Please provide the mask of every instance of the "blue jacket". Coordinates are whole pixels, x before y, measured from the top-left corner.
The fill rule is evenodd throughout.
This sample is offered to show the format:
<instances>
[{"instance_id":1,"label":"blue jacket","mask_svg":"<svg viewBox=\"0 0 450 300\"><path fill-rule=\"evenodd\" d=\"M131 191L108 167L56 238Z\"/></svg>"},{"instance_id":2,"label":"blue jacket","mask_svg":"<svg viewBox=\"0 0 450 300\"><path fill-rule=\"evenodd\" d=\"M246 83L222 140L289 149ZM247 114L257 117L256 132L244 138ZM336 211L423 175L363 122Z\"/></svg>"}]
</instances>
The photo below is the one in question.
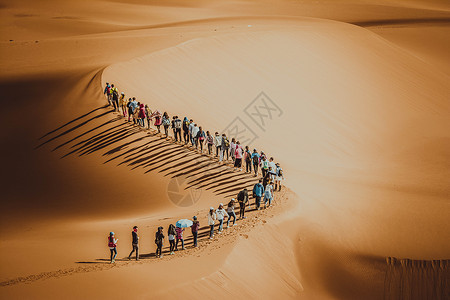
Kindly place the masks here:
<instances>
[{"instance_id":1,"label":"blue jacket","mask_svg":"<svg viewBox=\"0 0 450 300\"><path fill-rule=\"evenodd\" d=\"M262 196L264 193L264 188L262 184L260 183L256 183L258 184L255 184L253 189L253 193L255 196L262 197Z\"/></svg>"}]
</instances>

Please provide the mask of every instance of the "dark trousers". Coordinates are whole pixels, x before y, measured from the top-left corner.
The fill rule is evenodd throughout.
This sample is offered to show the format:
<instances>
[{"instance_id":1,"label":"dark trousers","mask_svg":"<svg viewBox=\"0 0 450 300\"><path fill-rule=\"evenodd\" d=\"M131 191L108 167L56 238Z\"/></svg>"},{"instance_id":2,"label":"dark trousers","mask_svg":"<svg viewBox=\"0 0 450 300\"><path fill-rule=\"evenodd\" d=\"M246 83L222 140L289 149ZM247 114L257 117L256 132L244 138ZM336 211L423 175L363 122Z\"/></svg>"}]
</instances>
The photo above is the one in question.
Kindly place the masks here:
<instances>
[{"instance_id":1,"label":"dark trousers","mask_svg":"<svg viewBox=\"0 0 450 300\"><path fill-rule=\"evenodd\" d=\"M261 200L261 196L255 196L255 200L256 208L258 209L260 208Z\"/></svg>"},{"instance_id":2,"label":"dark trousers","mask_svg":"<svg viewBox=\"0 0 450 300\"><path fill-rule=\"evenodd\" d=\"M217 146L216 149L216 156L219 156L219 154L221 150L221 146Z\"/></svg>"},{"instance_id":3,"label":"dark trousers","mask_svg":"<svg viewBox=\"0 0 450 300\"><path fill-rule=\"evenodd\" d=\"M192 232L193 236L193 239L194 247L197 247L198 241L198 232Z\"/></svg>"},{"instance_id":4,"label":"dark trousers","mask_svg":"<svg viewBox=\"0 0 450 300\"><path fill-rule=\"evenodd\" d=\"M266 177L265 176L268 170L266 169L261 169L262 175L262 177Z\"/></svg>"},{"instance_id":5,"label":"dark trousers","mask_svg":"<svg viewBox=\"0 0 450 300\"><path fill-rule=\"evenodd\" d=\"M129 253L129 257L130 259L132 255L136 250L136 259L140 258L139 257L138 248L138 244L134 244L133 242L132 246L133 248L130 254Z\"/></svg>"},{"instance_id":6,"label":"dark trousers","mask_svg":"<svg viewBox=\"0 0 450 300\"><path fill-rule=\"evenodd\" d=\"M211 155L212 151L212 144L209 144L208 142L208 154Z\"/></svg>"},{"instance_id":7,"label":"dark trousers","mask_svg":"<svg viewBox=\"0 0 450 300\"><path fill-rule=\"evenodd\" d=\"M257 175L258 169L258 164L253 164L254 170L255 175Z\"/></svg>"},{"instance_id":8,"label":"dark trousers","mask_svg":"<svg viewBox=\"0 0 450 300\"><path fill-rule=\"evenodd\" d=\"M187 144L189 140L189 132L187 131L183 131L183 136L185 144ZM181 138L180 139L181 141Z\"/></svg>"},{"instance_id":9,"label":"dark trousers","mask_svg":"<svg viewBox=\"0 0 450 300\"><path fill-rule=\"evenodd\" d=\"M117 110L118 112L119 106L118 99L114 99L113 97L112 103L115 111Z\"/></svg>"},{"instance_id":10,"label":"dark trousers","mask_svg":"<svg viewBox=\"0 0 450 300\"><path fill-rule=\"evenodd\" d=\"M214 224L212 225L210 225L210 238L213 237L214 233Z\"/></svg>"},{"instance_id":11,"label":"dark trousers","mask_svg":"<svg viewBox=\"0 0 450 300\"><path fill-rule=\"evenodd\" d=\"M168 125L164 125L164 129L166 137L168 137L168 130L169 126Z\"/></svg>"},{"instance_id":12,"label":"dark trousers","mask_svg":"<svg viewBox=\"0 0 450 300\"><path fill-rule=\"evenodd\" d=\"M175 249L175 240L169 240L170 246L170 252L173 252Z\"/></svg>"},{"instance_id":13,"label":"dark trousers","mask_svg":"<svg viewBox=\"0 0 450 300\"><path fill-rule=\"evenodd\" d=\"M242 219L244 217L245 211L245 203L241 202L239 202L240 206L240 218Z\"/></svg>"},{"instance_id":14,"label":"dark trousers","mask_svg":"<svg viewBox=\"0 0 450 300\"><path fill-rule=\"evenodd\" d=\"M116 258L117 254L117 249L115 248L111 249L110 250L110 260L112 261Z\"/></svg>"},{"instance_id":15,"label":"dark trousers","mask_svg":"<svg viewBox=\"0 0 450 300\"><path fill-rule=\"evenodd\" d=\"M163 243L157 243L156 257L157 256L159 255L160 257L162 253L162 249Z\"/></svg>"},{"instance_id":16,"label":"dark trousers","mask_svg":"<svg viewBox=\"0 0 450 300\"><path fill-rule=\"evenodd\" d=\"M175 141L180 141L180 142L182 141L181 134L181 129L177 128L175 130L174 128L174 133Z\"/></svg>"},{"instance_id":17,"label":"dark trousers","mask_svg":"<svg viewBox=\"0 0 450 300\"><path fill-rule=\"evenodd\" d=\"M241 168L242 160L241 158L237 158L236 157L234 166L237 168Z\"/></svg>"},{"instance_id":18,"label":"dark trousers","mask_svg":"<svg viewBox=\"0 0 450 300\"><path fill-rule=\"evenodd\" d=\"M247 161L246 162L246 172L249 172L250 174L251 170L251 162Z\"/></svg>"},{"instance_id":19,"label":"dark trousers","mask_svg":"<svg viewBox=\"0 0 450 300\"><path fill-rule=\"evenodd\" d=\"M184 239L182 238L180 239L176 238L176 242L175 249L178 250L178 242L181 240L182 249L184 249Z\"/></svg>"}]
</instances>

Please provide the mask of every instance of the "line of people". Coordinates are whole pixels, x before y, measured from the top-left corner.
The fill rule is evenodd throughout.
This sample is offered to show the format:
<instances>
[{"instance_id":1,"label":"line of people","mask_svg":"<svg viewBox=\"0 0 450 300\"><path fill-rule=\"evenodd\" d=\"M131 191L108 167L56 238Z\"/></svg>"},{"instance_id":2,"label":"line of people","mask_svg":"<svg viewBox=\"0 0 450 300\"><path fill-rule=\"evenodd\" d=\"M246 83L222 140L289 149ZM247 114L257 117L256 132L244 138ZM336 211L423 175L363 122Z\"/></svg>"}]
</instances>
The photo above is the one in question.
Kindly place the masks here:
<instances>
[{"instance_id":1,"label":"line of people","mask_svg":"<svg viewBox=\"0 0 450 300\"><path fill-rule=\"evenodd\" d=\"M104 92L110 105L114 107L114 111L120 114L130 122L145 129L147 120L147 129L151 131L151 122L157 129L157 134L161 134L160 126L163 126L165 138L169 139L169 129L172 129L174 142L183 144L194 149L203 154L205 145L205 151L211 158L218 159L219 163L226 163L231 160L234 166L234 170L242 171L242 166L245 161L245 173L253 173L256 178L261 170L262 178L253 186L252 195L255 200L256 211L261 209L261 200L264 204L264 208L270 207L274 199L274 191L281 191L281 183L284 178L283 171L279 163L275 163L273 157L268 158L262 150L259 154L255 148L251 153L249 146L242 147L239 141L234 138L230 141L226 134L220 134L216 131L213 137L209 131L205 131L192 120L186 117L182 120L177 116L173 116L171 121L167 112L162 113L158 110L152 112L148 106L137 101L135 97L126 100L124 92L120 93L114 84L107 83ZM222 202L217 209L211 207L208 214L209 238L213 239L216 222L218 222L218 234L222 233L224 221L227 218L227 227L236 225L235 207L239 203L239 219L245 219L245 208L250 205L247 188L238 193L237 197L230 200L225 210ZM169 253L174 254L178 249L179 241L183 250L185 249L183 235L185 229L171 224L168 229L167 234L170 246ZM136 260L139 260L139 244L138 227L134 225L132 233L132 250L128 258L131 259L132 254L136 252ZM155 237L156 251L156 257L161 257L164 238L163 227L158 227ZM114 263L117 256L117 239L112 231L107 238L111 256L111 263ZM198 244L198 231L200 226L196 216L194 216L191 228L195 248Z\"/></svg>"}]
</instances>

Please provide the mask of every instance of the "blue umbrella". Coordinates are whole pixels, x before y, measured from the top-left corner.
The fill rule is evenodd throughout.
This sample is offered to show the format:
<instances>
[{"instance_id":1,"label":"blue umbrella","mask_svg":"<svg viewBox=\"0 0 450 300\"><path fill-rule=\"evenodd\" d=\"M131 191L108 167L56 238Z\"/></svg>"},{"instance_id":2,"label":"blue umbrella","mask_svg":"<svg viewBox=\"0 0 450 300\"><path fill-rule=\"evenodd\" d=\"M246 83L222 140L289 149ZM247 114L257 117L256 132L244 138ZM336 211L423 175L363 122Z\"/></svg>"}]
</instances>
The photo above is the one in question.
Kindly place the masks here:
<instances>
[{"instance_id":1,"label":"blue umbrella","mask_svg":"<svg viewBox=\"0 0 450 300\"><path fill-rule=\"evenodd\" d=\"M182 228L186 228L191 226L192 224L193 226L193 222L190 220L186 219L182 219L176 222L176 227Z\"/></svg>"}]
</instances>

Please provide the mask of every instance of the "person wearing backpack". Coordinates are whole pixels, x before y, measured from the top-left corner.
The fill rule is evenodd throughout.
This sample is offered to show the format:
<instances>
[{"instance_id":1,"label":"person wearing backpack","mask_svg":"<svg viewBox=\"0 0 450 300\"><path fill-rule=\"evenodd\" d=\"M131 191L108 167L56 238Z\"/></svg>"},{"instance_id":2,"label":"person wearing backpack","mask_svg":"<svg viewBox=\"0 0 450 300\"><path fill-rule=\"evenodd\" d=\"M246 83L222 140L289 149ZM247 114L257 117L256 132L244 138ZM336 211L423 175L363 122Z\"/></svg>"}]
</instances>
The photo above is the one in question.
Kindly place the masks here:
<instances>
[{"instance_id":1,"label":"person wearing backpack","mask_svg":"<svg viewBox=\"0 0 450 300\"><path fill-rule=\"evenodd\" d=\"M138 228L139 227L135 226L133 227L132 236L132 250L128 257L129 261L130 260L132 255L136 250L136 261L140 260L139 259L138 244L139 243Z\"/></svg>"},{"instance_id":2,"label":"person wearing backpack","mask_svg":"<svg viewBox=\"0 0 450 300\"><path fill-rule=\"evenodd\" d=\"M131 118L133 114L132 104L133 100L134 99L130 98L129 97L127 105L128 113L128 122L131 122Z\"/></svg>"},{"instance_id":3,"label":"person wearing backpack","mask_svg":"<svg viewBox=\"0 0 450 300\"><path fill-rule=\"evenodd\" d=\"M111 87L109 83L107 81L106 84L104 91L104 95L106 95L107 99L108 102L110 106L112 106L111 99L111 92L110 94Z\"/></svg>"},{"instance_id":4,"label":"person wearing backpack","mask_svg":"<svg viewBox=\"0 0 450 300\"><path fill-rule=\"evenodd\" d=\"M210 207L210 209L208 215L208 224L210 227L210 234L209 239L213 239L214 235L214 230L215 222L217 218L217 216L215 212L213 207Z\"/></svg>"},{"instance_id":5,"label":"person wearing backpack","mask_svg":"<svg viewBox=\"0 0 450 300\"><path fill-rule=\"evenodd\" d=\"M170 122L169 114L168 116L167 112L164 112L163 116L162 117L162 124L164 128L166 138L168 138L168 130L170 126L171 120Z\"/></svg>"},{"instance_id":6,"label":"person wearing backpack","mask_svg":"<svg viewBox=\"0 0 450 300\"><path fill-rule=\"evenodd\" d=\"M222 137L217 131L215 134L214 140L214 144L216 148L216 157L219 157L219 153L221 154Z\"/></svg>"},{"instance_id":7,"label":"person wearing backpack","mask_svg":"<svg viewBox=\"0 0 450 300\"><path fill-rule=\"evenodd\" d=\"M201 126L200 125L199 130L196 137L197 142L200 146L200 153L203 153L203 144L206 137L206 135Z\"/></svg>"},{"instance_id":8,"label":"person wearing backpack","mask_svg":"<svg viewBox=\"0 0 450 300\"><path fill-rule=\"evenodd\" d=\"M110 250L110 264L115 263L115 260L117 256L117 245L118 239L115 239L115 235L114 232L110 232L109 236L108 237L108 246Z\"/></svg>"},{"instance_id":9,"label":"person wearing backpack","mask_svg":"<svg viewBox=\"0 0 450 300\"><path fill-rule=\"evenodd\" d=\"M214 144L214 139L212 135L211 135L209 131L207 131L206 134L206 142L208 150L208 155L210 155L211 157L212 151L212 147Z\"/></svg>"},{"instance_id":10,"label":"person wearing backpack","mask_svg":"<svg viewBox=\"0 0 450 300\"><path fill-rule=\"evenodd\" d=\"M261 198L263 196L264 192L264 188L262 184L262 179L259 179L259 182L254 185L253 190L253 196L255 199L255 203L257 211L258 210L260 210Z\"/></svg>"},{"instance_id":11,"label":"person wearing backpack","mask_svg":"<svg viewBox=\"0 0 450 300\"><path fill-rule=\"evenodd\" d=\"M191 131L192 137L192 146L196 148L197 150L198 144L198 136L199 128L196 123L195 123L193 127L192 128L192 133Z\"/></svg>"},{"instance_id":12,"label":"person wearing backpack","mask_svg":"<svg viewBox=\"0 0 450 300\"><path fill-rule=\"evenodd\" d=\"M243 190L238 193L237 198L240 208L239 219L245 219L245 208L248 202L248 193L247 188L244 188Z\"/></svg>"},{"instance_id":13,"label":"person wearing backpack","mask_svg":"<svg viewBox=\"0 0 450 300\"><path fill-rule=\"evenodd\" d=\"M119 109L119 102L118 104L119 96L119 92L117 88L116 88L113 83L111 86L112 104L113 102L114 111L118 111Z\"/></svg>"},{"instance_id":14,"label":"person wearing backpack","mask_svg":"<svg viewBox=\"0 0 450 300\"><path fill-rule=\"evenodd\" d=\"M183 136L184 140L186 146L189 140L189 125L190 125L189 121L187 117L184 117L184 119L182 123L183 132Z\"/></svg>"},{"instance_id":15,"label":"person wearing backpack","mask_svg":"<svg viewBox=\"0 0 450 300\"><path fill-rule=\"evenodd\" d=\"M173 131L174 131L175 142L182 142L181 133L182 121L177 117L179 116L174 116L174 120L172 122Z\"/></svg>"},{"instance_id":16,"label":"person wearing backpack","mask_svg":"<svg viewBox=\"0 0 450 300\"><path fill-rule=\"evenodd\" d=\"M176 236L175 226L172 224L170 224L168 230L168 238L170 245L170 255L172 255L174 254L175 246L175 234Z\"/></svg>"},{"instance_id":17,"label":"person wearing backpack","mask_svg":"<svg viewBox=\"0 0 450 300\"><path fill-rule=\"evenodd\" d=\"M258 150L254 149L252 154L251 157L253 165L255 177L256 177L258 172L258 168L260 164L260 156L257 151Z\"/></svg>"},{"instance_id":18,"label":"person wearing backpack","mask_svg":"<svg viewBox=\"0 0 450 300\"><path fill-rule=\"evenodd\" d=\"M194 139L193 130L195 126L195 124L194 124L192 119L190 119L189 128L188 126L189 130L189 139L191 143L191 144L193 147L195 143Z\"/></svg>"},{"instance_id":19,"label":"person wearing backpack","mask_svg":"<svg viewBox=\"0 0 450 300\"><path fill-rule=\"evenodd\" d=\"M242 171L242 164L243 150L241 146L239 141L236 142L235 151L235 162L234 167L240 171Z\"/></svg>"},{"instance_id":20,"label":"person wearing backpack","mask_svg":"<svg viewBox=\"0 0 450 300\"><path fill-rule=\"evenodd\" d=\"M263 157L262 155L261 160L262 158L261 162L261 166L262 176L265 177L265 176L269 171L269 163L264 155Z\"/></svg>"},{"instance_id":21,"label":"person wearing backpack","mask_svg":"<svg viewBox=\"0 0 450 300\"><path fill-rule=\"evenodd\" d=\"M276 163L276 168L275 187L274 191L277 191L277 187L278 187L278 191L281 191L281 181L284 180L284 177L282 168L281 168L279 163Z\"/></svg>"},{"instance_id":22,"label":"person wearing backpack","mask_svg":"<svg viewBox=\"0 0 450 300\"><path fill-rule=\"evenodd\" d=\"M220 161L223 161L225 158L225 153L227 157L227 160L229 160L229 151L230 143L228 139L225 134L222 134L222 139L221 150L222 150L221 154Z\"/></svg>"},{"instance_id":23,"label":"person wearing backpack","mask_svg":"<svg viewBox=\"0 0 450 300\"><path fill-rule=\"evenodd\" d=\"M270 207L273 199L273 187L272 182L270 179L269 181L265 187L264 192L264 209L267 209L265 208ZM268 202L268 206L267 204Z\"/></svg>"},{"instance_id":24,"label":"person wearing backpack","mask_svg":"<svg viewBox=\"0 0 450 300\"><path fill-rule=\"evenodd\" d=\"M160 127L162 123L161 119L161 115L162 116L160 111L158 110L156 110L152 115L152 120L154 117L155 121L154 124L157 128L158 130L158 134L162 132L160 132Z\"/></svg>"},{"instance_id":25,"label":"person wearing backpack","mask_svg":"<svg viewBox=\"0 0 450 300\"><path fill-rule=\"evenodd\" d=\"M198 219L197 221L197 216L194 216L193 219L193 225L191 225L191 231L193 235L193 247L197 247L198 245L198 233L200 226Z\"/></svg>"},{"instance_id":26,"label":"person wearing backpack","mask_svg":"<svg viewBox=\"0 0 450 300\"><path fill-rule=\"evenodd\" d=\"M235 200L234 198L228 203L227 208L227 212L228 216L227 223L227 228L229 228L229 224L232 217L233 218L233 222L232 226L234 226L236 221L236 215L234 209L235 211Z\"/></svg>"},{"instance_id":27,"label":"person wearing backpack","mask_svg":"<svg viewBox=\"0 0 450 300\"><path fill-rule=\"evenodd\" d=\"M129 107L129 120L130 122L130 117L134 118L133 119L133 123L135 124L137 123L137 119L136 112L138 111L139 103L137 102L135 97L133 97Z\"/></svg>"},{"instance_id":28,"label":"person wearing backpack","mask_svg":"<svg viewBox=\"0 0 450 300\"><path fill-rule=\"evenodd\" d=\"M145 127L145 121L146 117L145 112L145 108L144 104L140 104L139 107L139 111L138 118L139 116L138 122L140 126Z\"/></svg>"},{"instance_id":29,"label":"person wearing backpack","mask_svg":"<svg viewBox=\"0 0 450 300\"><path fill-rule=\"evenodd\" d=\"M148 128L148 130L150 130L151 120L152 111L151 110L148 106L149 105L145 105L145 114L147 118Z\"/></svg>"},{"instance_id":30,"label":"person wearing backpack","mask_svg":"<svg viewBox=\"0 0 450 300\"><path fill-rule=\"evenodd\" d=\"M248 146L245 147L244 160L246 164L246 173L250 173L252 172L251 167L252 164L251 153Z\"/></svg>"},{"instance_id":31,"label":"person wearing backpack","mask_svg":"<svg viewBox=\"0 0 450 300\"><path fill-rule=\"evenodd\" d=\"M162 256L162 251L164 236L163 232L163 228L164 227L160 226L157 231L155 235L155 244L157 245L157 249L155 254L156 258L161 258Z\"/></svg>"},{"instance_id":32,"label":"person wearing backpack","mask_svg":"<svg viewBox=\"0 0 450 300\"><path fill-rule=\"evenodd\" d=\"M236 146L236 142L235 138L233 138L231 139L230 148L230 155L234 165L235 162L235 156Z\"/></svg>"},{"instance_id":33,"label":"person wearing backpack","mask_svg":"<svg viewBox=\"0 0 450 300\"><path fill-rule=\"evenodd\" d=\"M122 91L119 99L119 106L122 110L122 114L124 118L126 117L127 109L126 104L125 93L123 92Z\"/></svg>"},{"instance_id":34,"label":"person wearing backpack","mask_svg":"<svg viewBox=\"0 0 450 300\"><path fill-rule=\"evenodd\" d=\"M183 232L185 229L180 227L176 227L175 229L176 233L176 240L175 251L178 251L178 243L181 239L182 250L186 250L185 249L184 245Z\"/></svg>"}]
</instances>

